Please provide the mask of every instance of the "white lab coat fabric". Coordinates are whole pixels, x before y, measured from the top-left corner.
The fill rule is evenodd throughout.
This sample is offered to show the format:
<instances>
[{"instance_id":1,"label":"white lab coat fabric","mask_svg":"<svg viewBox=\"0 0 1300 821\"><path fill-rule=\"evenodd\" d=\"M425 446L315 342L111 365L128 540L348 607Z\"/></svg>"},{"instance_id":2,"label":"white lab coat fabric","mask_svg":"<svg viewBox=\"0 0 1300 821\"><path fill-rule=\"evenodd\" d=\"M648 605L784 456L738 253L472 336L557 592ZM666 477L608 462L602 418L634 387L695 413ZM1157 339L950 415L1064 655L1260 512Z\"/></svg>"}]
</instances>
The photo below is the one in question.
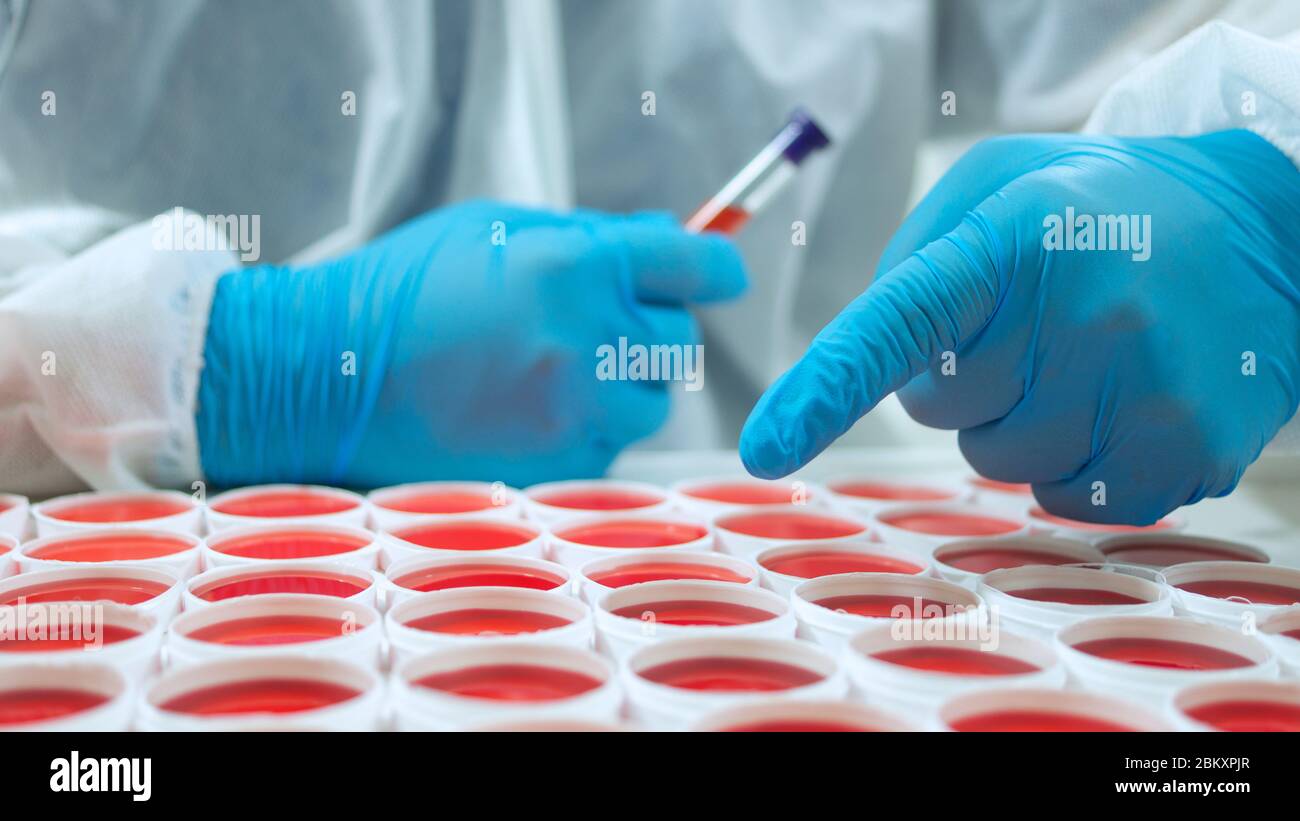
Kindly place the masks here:
<instances>
[{"instance_id":1,"label":"white lab coat fabric","mask_svg":"<svg viewBox=\"0 0 1300 821\"><path fill-rule=\"evenodd\" d=\"M474 195L552 206L690 211L752 155L791 107L805 104L823 120L836 141L739 238L754 280L743 302L700 312L706 350L705 391L675 393L679 406L657 446L730 446L754 399L836 312L870 282L878 255L906 211L918 148L929 136L1076 128L1112 86L1092 123L1116 132L1201 131L1228 124L1205 113L1239 82L1274 94L1249 125L1296 158L1300 53L1282 39L1300 29L1300 4L1171 0L1166 2L806 0L506 0L259 2L56 3L0 0L0 488L44 495L79 487L186 486L201 477L193 420L210 293L219 274L241 263L232 252L159 250L151 217L181 205L202 214L260 215L262 261L309 262L352 248L422 211ZM862 444L905 441L920 429L888 402L850 434ZM957 117L938 114L943 91L956 92ZM807 225L807 245L790 242L795 221ZM1215 17L1230 22L1201 31L1163 50ZM355 95L356 116L343 114L347 94ZM654 115L642 113L646 92L654 94Z\"/></svg>"}]
</instances>

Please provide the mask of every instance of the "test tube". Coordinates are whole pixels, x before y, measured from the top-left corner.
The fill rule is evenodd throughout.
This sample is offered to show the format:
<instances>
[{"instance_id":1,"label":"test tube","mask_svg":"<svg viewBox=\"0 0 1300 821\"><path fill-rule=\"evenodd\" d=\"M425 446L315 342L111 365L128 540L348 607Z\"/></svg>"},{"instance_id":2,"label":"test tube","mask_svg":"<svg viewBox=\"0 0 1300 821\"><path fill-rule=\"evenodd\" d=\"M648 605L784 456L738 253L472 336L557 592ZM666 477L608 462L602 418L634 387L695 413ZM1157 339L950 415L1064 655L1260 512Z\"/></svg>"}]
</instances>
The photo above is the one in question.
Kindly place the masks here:
<instances>
[{"instance_id":1,"label":"test tube","mask_svg":"<svg viewBox=\"0 0 1300 821\"><path fill-rule=\"evenodd\" d=\"M715 195L696 211L685 223L686 230L695 233L708 231L729 234L736 234L747 221L793 178L797 169L810 154L829 145L830 139L808 112L800 108L792 112L778 134Z\"/></svg>"}]
</instances>

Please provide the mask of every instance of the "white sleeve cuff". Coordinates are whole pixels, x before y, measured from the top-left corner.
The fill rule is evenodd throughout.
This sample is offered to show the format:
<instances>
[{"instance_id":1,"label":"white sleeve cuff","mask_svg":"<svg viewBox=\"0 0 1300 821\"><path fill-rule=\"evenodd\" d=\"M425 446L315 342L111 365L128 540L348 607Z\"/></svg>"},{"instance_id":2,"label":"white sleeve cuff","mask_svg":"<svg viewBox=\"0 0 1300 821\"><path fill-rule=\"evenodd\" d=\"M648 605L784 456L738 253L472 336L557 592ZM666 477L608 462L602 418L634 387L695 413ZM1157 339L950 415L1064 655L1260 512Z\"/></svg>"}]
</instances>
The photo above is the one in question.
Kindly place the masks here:
<instances>
[{"instance_id":1,"label":"white sleeve cuff","mask_svg":"<svg viewBox=\"0 0 1300 821\"><path fill-rule=\"evenodd\" d=\"M10 278L13 289L0 291L0 403L0 485L42 496L86 486L97 488L182 487L200 478L194 411L209 309L218 275L240 264L235 254L226 250L172 250L152 221L131 226L71 257L33 264Z\"/></svg>"},{"instance_id":2,"label":"white sleeve cuff","mask_svg":"<svg viewBox=\"0 0 1300 821\"><path fill-rule=\"evenodd\" d=\"M1191 135L1236 128L1249 129L1271 142L1300 166L1300 47L1251 34L1219 21L1203 25L1137 68L1107 91L1086 123L1084 131L1129 136Z\"/></svg>"}]
</instances>

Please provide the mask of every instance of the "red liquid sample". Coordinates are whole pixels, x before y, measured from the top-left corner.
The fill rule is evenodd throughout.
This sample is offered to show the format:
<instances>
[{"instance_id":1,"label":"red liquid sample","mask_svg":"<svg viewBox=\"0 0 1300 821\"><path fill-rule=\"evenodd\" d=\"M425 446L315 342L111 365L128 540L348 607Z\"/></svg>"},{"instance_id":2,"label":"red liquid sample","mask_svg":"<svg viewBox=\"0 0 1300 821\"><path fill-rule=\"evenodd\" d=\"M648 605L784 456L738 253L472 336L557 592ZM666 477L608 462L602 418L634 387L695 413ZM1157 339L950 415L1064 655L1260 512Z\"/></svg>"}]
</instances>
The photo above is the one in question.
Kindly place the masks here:
<instances>
[{"instance_id":1,"label":"red liquid sample","mask_svg":"<svg viewBox=\"0 0 1300 821\"><path fill-rule=\"evenodd\" d=\"M94 627L90 624L82 625L78 636L78 626L74 624L65 629L58 629L46 637L30 639L25 635L17 636L0 636L0 652L43 652L93 649L96 645L95 637L104 645L112 644L128 640L141 635L137 630L117 625L104 624ZM89 634L94 630L94 638Z\"/></svg>"},{"instance_id":2,"label":"red liquid sample","mask_svg":"<svg viewBox=\"0 0 1300 821\"><path fill-rule=\"evenodd\" d=\"M930 618L936 615L944 616L962 611L955 605L941 601L922 598L918 602L916 597L896 594L852 594L829 597L817 600L813 603L828 609L867 617L890 618L898 618L893 612L896 607L905 607L907 614L902 618ZM941 607L941 612L934 610Z\"/></svg>"},{"instance_id":3,"label":"red liquid sample","mask_svg":"<svg viewBox=\"0 0 1300 821\"><path fill-rule=\"evenodd\" d=\"M1009 710L975 715L950 723L953 729L960 732L1133 732L1132 728L1114 722L1081 715L1043 711L1019 710Z\"/></svg>"},{"instance_id":4,"label":"red liquid sample","mask_svg":"<svg viewBox=\"0 0 1300 821\"><path fill-rule=\"evenodd\" d=\"M278 518L332 514L357 508L358 504L355 500L308 491L286 490L261 492L238 498L223 501L213 506L213 510L227 515L265 518Z\"/></svg>"},{"instance_id":5,"label":"red liquid sample","mask_svg":"<svg viewBox=\"0 0 1300 821\"><path fill-rule=\"evenodd\" d=\"M538 533L530 528L501 523L483 521L479 522L453 522L416 526L395 531L394 535L403 540L419 546L435 549L474 551L500 549L520 546L537 538Z\"/></svg>"},{"instance_id":6,"label":"red liquid sample","mask_svg":"<svg viewBox=\"0 0 1300 821\"><path fill-rule=\"evenodd\" d=\"M553 573L520 565L480 564L467 563L428 568L412 572L394 580L394 584L407 589L423 592L456 588L491 586L547 590L552 590L564 584L565 579Z\"/></svg>"},{"instance_id":7,"label":"red liquid sample","mask_svg":"<svg viewBox=\"0 0 1300 821\"><path fill-rule=\"evenodd\" d=\"M1300 629L1290 630L1282 631L1280 635L1286 636L1293 639L1300 640Z\"/></svg>"},{"instance_id":8,"label":"red liquid sample","mask_svg":"<svg viewBox=\"0 0 1300 821\"><path fill-rule=\"evenodd\" d=\"M486 492L462 491L425 491L394 497L376 506L389 510L421 514L448 514L472 512L490 509L494 506L492 495Z\"/></svg>"},{"instance_id":9,"label":"red liquid sample","mask_svg":"<svg viewBox=\"0 0 1300 821\"><path fill-rule=\"evenodd\" d=\"M794 504L794 489L791 485L759 483L736 482L697 486L683 491L684 495L695 498L731 504L749 505Z\"/></svg>"},{"instance_id":10,"label":"red liquid sample","mask_svg":"<svg viewBox=\"0 0 1300 821\"><path fill-rule=\"evenodd\" d=\"M864 526L848 520L811 513L778 512L760 513L729 516L718 520L718 526L729 531L756 537L796 540L842 538L859 535L866 530Z\"/></svg>"},{"instance_id":11,"label":"red liquid sample","mask_svg":"<svg viewBox=\"0 0 1300 821\"><path fill-rule=\"evenodd\" d=\"M631 510L648 507L664 502L665 496L633 490L599 487L590 488L555 490L534 496L534 501L550 506L576 510L592 511Z\"/></svg>"},{"instance_id":12,"label":"red liquid sample","mask_svg":"<svg viewBox=\"0 0 1300 821\"><path fill-rule=\"evenodd\" d=\"M336 618L289 614L291 615L270 615L216 622L189 632L186 637L196 640L216 644L235 646L263 646L295 644L336 638L356 630L355 624Z\"/></svg>"},{"instance_id":13,"label":"red liquid sample","mask_svg":"<svg viewBox=\"0 0 1300 821\"><path fill-rule=\"evenodd\" d=\"M600 572L593 573L588 576L592 581L610 588L617 588L650 581L673 580L708 580L744 584L748 582L750 578L727 568L709 564L665 561L632 563Z\"/></svg>"},{"instance_id":14,"label":"red liquid sample","mask_svg":"<svg viewBox=\"0 0 1300 821\"><path fill-rule=\"evenodd\" d=\"M831 490L842 495L868 499L917 502L942 501L953 497L952 492L922 486L869 481L856 481L835 484L830 486Z\"/></svg>"},{"instance_id":15,"label":"red liquid sample","mask_svg":"<svg viewBox=\"0 0 1300 821\"><path fill-rule=\"evenodd\" d=\"M299 559L338 555L358 550L370 544L369 539L345 534L304 530L300 531L278 531L252 534L221 540L211 545L212 549L224 554L242 557L264 559Z\"/></svg>"},{"instance_id":16,"label":"red liquid sample","mask_svg":"<svg viewBox=\"0 0 1300 821\"><path fill-rule=\"evenodd\" d=\"M160 704L161 708L167 711L206 716L251 714L258 713L292 713L328 707L351 699L361 694L358 689L330 682L311 680L267 678L235 682L202 688L178 696Z\"/></svg>"},{"instance_id":17,"label":"red liquid sample","mask_svg":"<svg viewBox=\"0 0 1300 821\"><path fill-rule=\"evenodd\" d=\"M857 732L870 732L874 729L839 721L810 719L773 719L775 720L760 721L723 728L723 732L798 733Z\"/></svg>"},{"instance_id":18,"label":"red liquid sample","mask_svg":"<svg viewBox=\"0 0 1300 821\"><path fill-rule=\"evenodd\" d=\"M1235 653L1204 645L1181 641L1151 638L1109 638L1082 642L1072 645L1076 650L1095 656L1136 665L1170 669L1191 670L1216 670L1233 669L1251 666L1253 662L1247 658Z\"/></svg>"},{"instance_id":19,"label":"red liquid sample","mask_svg":"<svg viewBox=\"0 0 1300 821\"><path fill-rule=\"evenodd\" d=\"M730 657L701 657L684 659L656 665L641 671L638 675L649 681L687 690L740 692L761 691L781 691L812 684L824 680L822 675L797 665L763 659Z\"/></svg>"},{"instance_id":20,"label":"red liquid sample","mask_svg":"<svg viewBox=\"0 0 1300 821\"><path fill-rule=\"evenodd\" d=\"M347 598L363 592L370 587L371 581L352 576L321 571L308 571L284 570L267 573L254 572L208 583L192 591L196 597L205 601L214 602L245 596L284 593L311 594Z\"/></svg>"},{"instance_id":21,"label":"red liquid sample","mask_svg":"<svg viewBox=\"0 0 1300 821\"><path fill-rule=\"evenodd\" d=\"M431 689L463 696L492 700L517 702L548 701L574 697L598 688L602 683L599 679L576 671L534 665L512 664L478 666L429 675L413 682L417 685Z\"/></svg>"},{"instance_id":22,"label":"red liquid sample","mask_svg":"<svg viewBox=\"0 0 1300 821\"><path fill-rule=\"evenodd\" d=\"M60 688L25 689L0 691L0 728L65 717L86 711L104 704L109 700L107 696L98 693Z\"/></svg>"},{"instance_id":23,"label":"red liquid sample","mask_svg":"<svg viewBox=\"0 0 1300 821\"><path fill-rule=\"evenodd\" d=\"M1083 560L1048 552L1002 548L981 548L957 553L946 553L938 560L952 567L969 572L981 574L1000 569L1034 565L1060 565L1078 563Z\"/></svg>"},{"instance_id":24,"label":"red liquid sample","mask_svg":"<svg viewBox=\"0 0 1300 821\"><path fill-rule=\"evenodd\" d=\"M0 606L17 604L21 601L31 604L54 602L89 602L105 600L127 605L133 605L148 601L166 592L170 588L167 584L147 579L124 577L87 577L43 582L19 588L10 592L0 602Z\"/></svg>"},{"instance_id":25,"label":"red liquid sample","mask_svg":"<svg viewBox=\"0 0 1300 821\"><path fill-rule=\"evenodd\" d=\"M436 633L463 635L511 635L531 633L562 627L571 623L570 619L536 611L483 608L471 608L435 613L405 622L406 627Z\"/></svg>"},{"instance_id":26,"label":"red liquid sample","mask_svg":"<svg viewBox=\"0 0 1300 821\"><path fill-rule=\"evenodd\" d=\"M1017 675L1036 672L1042 668L1023 660L1001 654L962 647L916 645L874 653L873 658L913 669L957 675L974 676L988 676Z\"/></svg>"},{"instance_id":27,"label":"red liquid sample","mask_svg":"<svg viewBox=\"0 0 1300 821\"><path fill-rule=\"evenodd\" d=\"M1132 532L1146 532L1169 529L1172 525L1169 521L1162 519L1149 526L1137 526L1084 522L1054 515L1039 508L1032 508L1029 513L1033 518L1054 524L1079 530L1103 532L1125 533Z\"/></svg>"},{"instance_id":28,"label":"red liquid sample","mask_svg":"<svg viewBox=\"0 0 1300 821\"><path fill-rule=\"evenodd\" d=\"M685 523L648 520L615 520L578 526L557 533L558 538L592 547L629 548L643 548L679 545L705 538L709 531L701 526Z\"/></svg>"},{"instance_id":29,"label":"red liquid sample","mask_svg":"<svg viewBox=\"0 0 1300 821\"><path fill-rule=\"evenodd\" d=\"M823 576L855 572L877 572L884 573L917 574L924 570L922 566L888 556L866 552L859 553L847 551L811 550L788 553L763 561L763 566L770 572L802 578L818 578Z\"/></svg>"},{"instance_id":30,"label":"red liquid sample","mask_svg":"<svg viewBox=\"0 0 1300 821\"><path fill-rule=\"evenodd\" d=\"M1003 590L1007 594L1016 598L1042 602L1078 605L1122 605L1147 604L1148 600L1109 590L1102 589L1043 587L1011 590Z\"/></svg>"},{"instance_id":31,"label":"red liquid sample","mask_svg":"<svg viewBox=\"0 0 1300 821\"><path fill-rule=\"evenodd\" d=\"M1261 563L1260 559L1256 556L1214 546L1145 540L1128 544L1123 543L1103 551L1110 562L1144 565L1161 568L1183 563L1201 561L1247 561Z\"/></svg>"},{"instance_id":32,"label":"red liquid sample","mask_svg":"<svg viewBox=\"0 0 1300 821\"><path fill-rule=\"evenodd\" d=\"M1209 580L1180 583L1173 586L1190 592L1221 599L1238 598L1245 599L1254 604L1269 605L1288 605L1300 602L1300 589L1286 586L1260 582L1236 580Z\"/></svg>"},{"instance_id":33,"label":"red liquid sample","mask_svg":"<svg viewBox=\"0 0 1300 821\"><path fill-rule=\"evenodd\" d=\"M735 234L747 223L751 216L749 212L735 205L729 205L722 208L699 229L702 232L710 232L731 235ZM691 224L700 218L698 212L688 220L686 224Z\"/></svg>"},{"instance_id":34,"label":"red liquid sample","mask_svg":"<svg viewBox=\"0 0 1300 821\"><path fill-rule=\"evenodd\" d=\"M47 544L29 554L32 558L74 562L136 561L153 559L173 555L193 548L193 543L180 537L156 536L128 534L115 534L90 537L73 537Z\"/></svg>"},{"instance_id":35,"label":"red liquid sample","mask_svg":"<svg viewBox=\"0 0 1300 821\"><path fill-rule=\"evenodd\" d=\"M1185 711L1190 717L1222 731L1235 732L1300 732L1300 705L1290 703L1252 700L1236 700L1204 704Z\"/></svg>"},{"instance_id":36,"label":"red liquid sample","mask_svg":"<svg viewBox=\"0 0 1300 821\"><path fill-rule=\"evenodd\" d=\"M645 603L625 607L610 611L615 615L633 619L651 620L647 614L653 614L653 621L662 624L686 626L732 626L757 623L774 619L776 614L760 608L730 602L699 600L678 600Z\"/></svg>"},{"instance_id":37,"label":"red liquid sample","mask_svg":"<svg viewBox=\"0 0 1300 821\"><path fill-rule=\"evenodd\" d=\"M1008 534L1019 530L1021 526L1011 521L993 517L942 512L933 512L896 515L880 519L885 523L898 528L920 533L941 536L992 536Z\"/></svg>"},{"instance_id":38,"label":"red liquid sample","mask_svg":"<svg viewBox=\"0 0 1300 821\"><path fill-rule=\"evenodd\" d=\"M1025 483L1013 483L1003 482L982 477L976 477L969 480L976 486L985 489L1000 492L1028 496L1032 495L1032 485Z\"/></svg>"},{"instance_id":39,"label":"red liquid sample","mask_svg":"<svg viewBox=\"0 0 1300 821\"><path fill-rule=\"evenodd\" d=\"M142 521L162 518L186 512L193 509L191 505L170 499L159 499L145 496L137 498L124 497L115 499L87 501L58 507L47 511L47 515L57 520L85 523L118 523Z\"/></svg>"}]
</instances>

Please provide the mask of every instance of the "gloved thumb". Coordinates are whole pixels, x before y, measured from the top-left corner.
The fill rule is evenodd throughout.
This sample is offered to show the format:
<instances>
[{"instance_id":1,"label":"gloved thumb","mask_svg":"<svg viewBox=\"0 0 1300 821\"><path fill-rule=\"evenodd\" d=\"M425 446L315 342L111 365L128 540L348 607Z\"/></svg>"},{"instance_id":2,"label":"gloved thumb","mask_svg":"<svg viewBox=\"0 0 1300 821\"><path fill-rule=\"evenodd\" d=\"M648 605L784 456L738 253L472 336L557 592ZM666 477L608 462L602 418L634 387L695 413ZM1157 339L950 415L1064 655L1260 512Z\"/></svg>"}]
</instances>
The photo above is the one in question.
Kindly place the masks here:
<instances>
[{"instance_id":1,"label":"gloved thumb","mask_svg":"<svg viewBox=\"0 0 1300 821\"><path fill-rule=\"evenodd\" d=\"M1000 192L969 213L953 231L935 240L881 276L819 333L802 359L771 386L755 406L741 433L740 455L748 471L769 479L786 475L810 461L884 398L983 328L996 310L1014 263L1014 231L1002 232L1014 223L998 217L1007 211Z\"/></svg>"}]
</instances>

